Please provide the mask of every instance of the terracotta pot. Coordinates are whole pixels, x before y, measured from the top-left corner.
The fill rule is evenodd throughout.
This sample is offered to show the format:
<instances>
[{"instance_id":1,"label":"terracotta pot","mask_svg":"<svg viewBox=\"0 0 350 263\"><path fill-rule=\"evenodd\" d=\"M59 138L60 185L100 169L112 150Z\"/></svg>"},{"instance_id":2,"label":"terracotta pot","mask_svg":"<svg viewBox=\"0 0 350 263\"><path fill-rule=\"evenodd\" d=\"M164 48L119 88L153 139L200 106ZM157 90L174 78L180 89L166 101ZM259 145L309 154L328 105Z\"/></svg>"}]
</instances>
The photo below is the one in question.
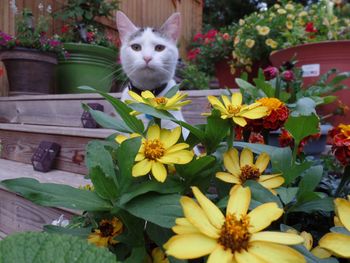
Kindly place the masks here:
<instances>
[{"instance_id":1,"label":"terracotta pot","mask_svg":"<svg viewBox=\"0 0 350 263\"><path fill-rule=\"evenodd\" d=\"M242 73L245 72L244 70L237 68L234 74L231 74L230 65L229 67L230 60L225 59L227 60L222 60L216 63L215 66L215 75L218 80L220 89L221 88L238 88L238 87L235 81L235 78L240 78ZM259 68L264 68L268 66L270 64L267 62L262 62L258 61L253 63L252 70L248 75L248 79L251 83L258 74Z\"/></svg>"},{"instance_id":2,"label":"terracotta pot","mask_svg":"<svg viewBox=\"0 0 350 263\"><path fill-rule=\"evenodd\" d=\"M304 85L306 86L311 84L318 80L319 76L334 68L338 69L341 72L350 71L350 41L345 40L343 41L332 41L313 43L300 45L275 52L270 55L271 64L277 67L281 66L286 61L291 60L294 56L297 61L297 66L302 67L304 71ZM335 93L345 105L350 105L350 90L343 90ZM334 126L342 122L350 123L350 115L349 113L345 116L338 116L332 117L331 121ZM337 106L336 102L322 107L319 111L320 114L325 115L335 110ZM350 87L350 79L346 80L342 83Z\"/></svg>"},{"instance_id":3,"label":"terracotta pot","mask_svg":"<svg viewBox=\"0 0 350 263\"><path fill-rule=\"evenodd\" d=\"M54 93L54 74L55 66L57 63L57 59L56 54L52 53L42 52L33 49L17 48L16 49L1 51L0 54L0 60L2 60L6 68L9 84L9 95L26 95L47 94Z\"/></svg>"}]
</instances>

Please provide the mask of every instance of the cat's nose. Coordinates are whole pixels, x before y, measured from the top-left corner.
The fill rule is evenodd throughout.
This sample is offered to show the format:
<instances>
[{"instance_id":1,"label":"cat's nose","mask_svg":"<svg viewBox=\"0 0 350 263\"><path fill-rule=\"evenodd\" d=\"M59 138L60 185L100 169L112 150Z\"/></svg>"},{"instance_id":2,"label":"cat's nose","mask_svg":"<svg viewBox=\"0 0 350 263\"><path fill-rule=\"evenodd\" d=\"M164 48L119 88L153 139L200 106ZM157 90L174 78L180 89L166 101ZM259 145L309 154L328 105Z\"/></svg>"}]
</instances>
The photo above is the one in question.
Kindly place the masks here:
<instances>
[{"instance_id":1,"label":"cat's nose","mask_svg":"<svg viewBox=\"0 0 350 263\"><path fill-rule=\"evenodd\" d=\"M143 58L147 65L152 59L152 57L148 56L144 56Z\"/></svg>"}]
</instances>

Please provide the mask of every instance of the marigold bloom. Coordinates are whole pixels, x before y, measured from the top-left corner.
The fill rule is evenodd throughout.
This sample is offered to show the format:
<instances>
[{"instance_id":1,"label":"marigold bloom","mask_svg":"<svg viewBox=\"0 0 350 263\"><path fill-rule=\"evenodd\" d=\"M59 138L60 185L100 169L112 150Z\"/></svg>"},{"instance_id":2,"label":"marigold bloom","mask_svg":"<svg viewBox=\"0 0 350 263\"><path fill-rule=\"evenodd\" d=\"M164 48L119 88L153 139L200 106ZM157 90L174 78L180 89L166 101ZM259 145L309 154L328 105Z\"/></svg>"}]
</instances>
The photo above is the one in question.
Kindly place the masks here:
<instances>
[{"instance_id":1,"label":"marigold bloom","mask_svg":"<svg viewBox=\"0 0 350 263\"><path fill-rule=\"evenodd\" d=\"M242 93L233 93L230 101L230 98L224 95L221 96L223 103L220 100L213 96L208 96L208 100L213 107L221 112L221 118L224 119L232 118L233 122L243 127L246 126L247 122L245 118L250 119L257 119L266 116L268 108L260 105L260 103L254 103L250 105L242 105Z\"/></svg>"},{"instance_id":2,"label":"marigold bloom","mask_svg":"<svg viewBox=\"0 0 350 263\"><path fill-rule=\"evenodd\" d=\"M194 153L186 148L190 146L185 143L177 143L181 135L181 127L176 127L174 130L160 129L158 125L153 125L148 129L146 138L142 138L142 143L138 153L135 159L136 163L132 169L132 176L136 177L143 176L151 172L157 181L164 182L167 176L167 171L164 165L175 164L184 164L188 163L193 159Z\"/></svg>"},{"instance_id":3,"label":"marigold bloom","mask_svg":"<svg viewBox=\"0 0 350 263\"><path fill-rule=\"evenodd\" d=\"M350 164L350 125L347 125L341 124L330 131L329 130L329 134L332 139L332 151L335 156L339 161L341 164L345 166Z\"/></svg>"},{"instance_id":4,"label":"marigold bloom","mask_svg":"<svg viewBox=\"0 0 350 263\"><path fill-rule=\"evenodd\" d=\"M257 100L257 102L264 106L268 108L267 116L261 119L255 120L249 122L249 126L255 131L260 131L264 129L272 131L282 128L284 124L288 118L289 114L289 111L287 107L283 102L276 98L269 98L265 97L267 98L262 98Z\"/></svg>"},{"instance_id":5,"label":"marigold bloom","mask_svg":"<svg viewBox=\"0 0 350 263\"><path fill-rule=\"evenodd\" d=\"M266 45L274 49L277 48L278 44L278 43L270 38L268 38L265 42Z\"/></svg>"},{"instance_id":6,"label":"marigold bloom","mask_svg":"<svg viewBox=\"0 0 350 263\"><path fill-rule=\"evenodd\" d=\"M118 243L118 241L114 239L114 238L122 233L123 229L123 224L118 218L114 217L110 220L103 219L99 224L99 227L92 232L89 236L87 241L101 247L106 247L109 245L113 245L117 243Z\"/></svg>"},{"instance_id":7,"label":"marigold bloom","mask_svg":"<svg viewBox=\"0 0 350 263\"><path fill-rule=\"evenodd\" d=\"M182 100L188 96L188 94L180 92L177 92L174 96L170 98L164 97L155 97L155 96L151 91L147 90L147 91L142 91L141 96L136 93L132 91L128 91L129 95L136 101L129 100L125 102L129 104L132 103L142 103L150 106L156 109L161 110L171 110L176 111L181 110L181 107L191 103L190 99L186 101L180 101Z\"/></svg>"},{"instance_id":8,"label":"marigold bloom","mask_svg":"<svg viewBox=\"0 0 350 263\"><path fill-rule=\"evenodd\" d=\"M326 249L336 256L344 258L350 258L350 236L342 233L337 233L331 232L322 237L319 243L319 247ZM339 198L334 199L335 207L335 211L338 218L341 223L346 229L346 230L350 231L350 201L345 199Z\"/></svg>"},{"instance_id":9,"label":"marigold bloom","mask_svg":"<svg viewBox=\"0 0 350 263\"><path fill-rule=\"evenodd\" d=\"M266 153L261 153L257 158L254 165L254 157L252 152L250 149L246 148L243 149L240 156L237 149L233 148L223 154L224 165L225 169L229 172L220 172L216 173L216 177L221 180L229 183L236 184L244 184L248 180L254 180L266 188L272 190L280 186L284 183L284 179L279 172L279 174L264 175L263 173L266 169L270 161L270 156Z\"/></svg>"},{"instance_id":10,"label":"marigold bloom","mask_svg":"<svg viewBox=\"0 0 350 263\"><path fill-rule=\"evenodd\" d=\"M281 217L283 213L283 209L279 208L276 203L272 202L263 204L257 207L247 214L252 196L250 189L237 185L233 189L229 199L226 211L226 216L196 187L192 187L193 193L198 203L186 196L181 198L180 202L182 206L185 218L176 218L176 224L172 229L177 235L173 236L164 246L167 254L180 259L192 259L204 256L209 255L207 263L235 262L239 263L256 262L268 262L272 263L289 262L297 263L306 262L303 256L293 249L284 245L291 245L303 243L303 238L295 234L267 231L260 231L267 227L274 221Z\"/></svg>"},{"instance_id":11,"label":"marigold bloom","mask_svg":"<svg viewBox=\"0 0 350 263\"><path fill-rule=\"evenodd\" d=\"M251 39L247 39L245 42L245 44L248 48L252 48L255 44L255 40Z\"/></svg>"},{"instance_id":12,"label":"marigold bloom","mask_svg":"<svg viewBox=\"0 0 350 263\"><path fill-rule=\"evenodd\" d=\"M293 23L291 21L287 21L286 24L287 29L291 30L292 28L293 30Z\"/></svg>"}]
</instances>

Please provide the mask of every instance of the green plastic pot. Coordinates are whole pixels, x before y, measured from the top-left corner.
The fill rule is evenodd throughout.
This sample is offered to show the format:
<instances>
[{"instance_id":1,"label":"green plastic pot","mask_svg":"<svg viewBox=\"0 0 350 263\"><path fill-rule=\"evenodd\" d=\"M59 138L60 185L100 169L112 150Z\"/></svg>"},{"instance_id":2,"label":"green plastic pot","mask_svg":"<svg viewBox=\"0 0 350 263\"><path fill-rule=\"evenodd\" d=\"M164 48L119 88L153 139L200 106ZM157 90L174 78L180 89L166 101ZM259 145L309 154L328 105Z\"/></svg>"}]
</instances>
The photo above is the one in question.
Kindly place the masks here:
<instances>
[{"instance_id":1,"label":"green plastic pot","mask_svg":"<svg viewBox=\"0 0 350 263\"><path fill-rule=\"evenodd\" d=\"M86 93L87 91L77 88L83 86L89 86L101 91L108 92L111 90L115 74L117 70L117 52L109 48L96 45L77 43L67 43L63 45L69 54L66 58L59 58L56 70L56 88L59 93L67 94L68 93Z\"/></svg>"}]
</instances>

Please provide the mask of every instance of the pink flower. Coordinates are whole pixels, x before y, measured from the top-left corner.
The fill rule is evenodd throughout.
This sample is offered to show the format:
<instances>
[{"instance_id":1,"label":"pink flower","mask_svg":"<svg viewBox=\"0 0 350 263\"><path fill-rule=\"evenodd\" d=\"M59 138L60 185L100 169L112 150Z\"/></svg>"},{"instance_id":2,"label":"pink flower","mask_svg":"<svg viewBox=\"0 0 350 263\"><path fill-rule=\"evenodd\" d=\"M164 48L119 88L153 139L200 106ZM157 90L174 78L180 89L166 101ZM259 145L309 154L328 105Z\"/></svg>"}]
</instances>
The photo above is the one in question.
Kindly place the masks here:
<instances>
[{"instance_id":1,"label":"pink flower","mask_svg":"<svg viewBox=\"0 0 350 263\"><path fill-rule=\"evenodd\" d=\"M187 59L190 60L195 60L197 56L200 52L200 48L196 48L191 50L190 50L187 55Z\"/></svg>"},{"instance_id":2,"label":"pink flower","mask_svg":"<svg viewBox=\"0 0 350 263\"><path fill-rule=\"evenodd\" d=\"M51 47L57 47L61 45L61 41L54 39L50 39L52 40L48 40L50 41L48 42Z\"/></svg>"},{"instance_id":3,"label":"pink flower","mask_svg":"<svg viewBox=\"0 0 350 263\"><path fill-rule=\"evenodd\" d=\"M263 70L264 75L266 80L270 80L275 78L278 74L278 72L279 72L277 68L272 66L269 66Z\"/></svg>"},{"instance_id":4,"label":"pink flower","mask_svg":"<svg viewBox=\"0 0 350 263\"><path fill-rule=\"evenodd\" d=\"M224 33L222 36L223 39L226 40L230 40L230 35L228 33Z\"/></svg>"},{"instance_id":5,"label":"pink flower","mask_svg":"<svg viewBox=\"0 0 350 263\"><path fill-rule=\"evenodd\" d=\"M198 33L193 37L193 41L196 42L203 39L203 34L199 33Z\"/></svg>"},{"instance_id":6,"label":"pink flower","mask_svg":"<svg viewBox=\"0 0 350 263\"><path fill-rule=\"evenodd\" d=\"M293 71L289 70L287 70L283 72L282 75L283 79L287 82L290 82L294 80L294 75Z\"/></svg>"},{"instance_id":7,"label":"pink flower","mask_svg":"<svg viewBox=\"0 0 350 263\"><path fill-rule=\"evenodd\" d=\"M217 30L213 29L209 30L205 35L205 39L206 38L212 39L215 38L218 32Z\"/></svg>"}]
</instances>

